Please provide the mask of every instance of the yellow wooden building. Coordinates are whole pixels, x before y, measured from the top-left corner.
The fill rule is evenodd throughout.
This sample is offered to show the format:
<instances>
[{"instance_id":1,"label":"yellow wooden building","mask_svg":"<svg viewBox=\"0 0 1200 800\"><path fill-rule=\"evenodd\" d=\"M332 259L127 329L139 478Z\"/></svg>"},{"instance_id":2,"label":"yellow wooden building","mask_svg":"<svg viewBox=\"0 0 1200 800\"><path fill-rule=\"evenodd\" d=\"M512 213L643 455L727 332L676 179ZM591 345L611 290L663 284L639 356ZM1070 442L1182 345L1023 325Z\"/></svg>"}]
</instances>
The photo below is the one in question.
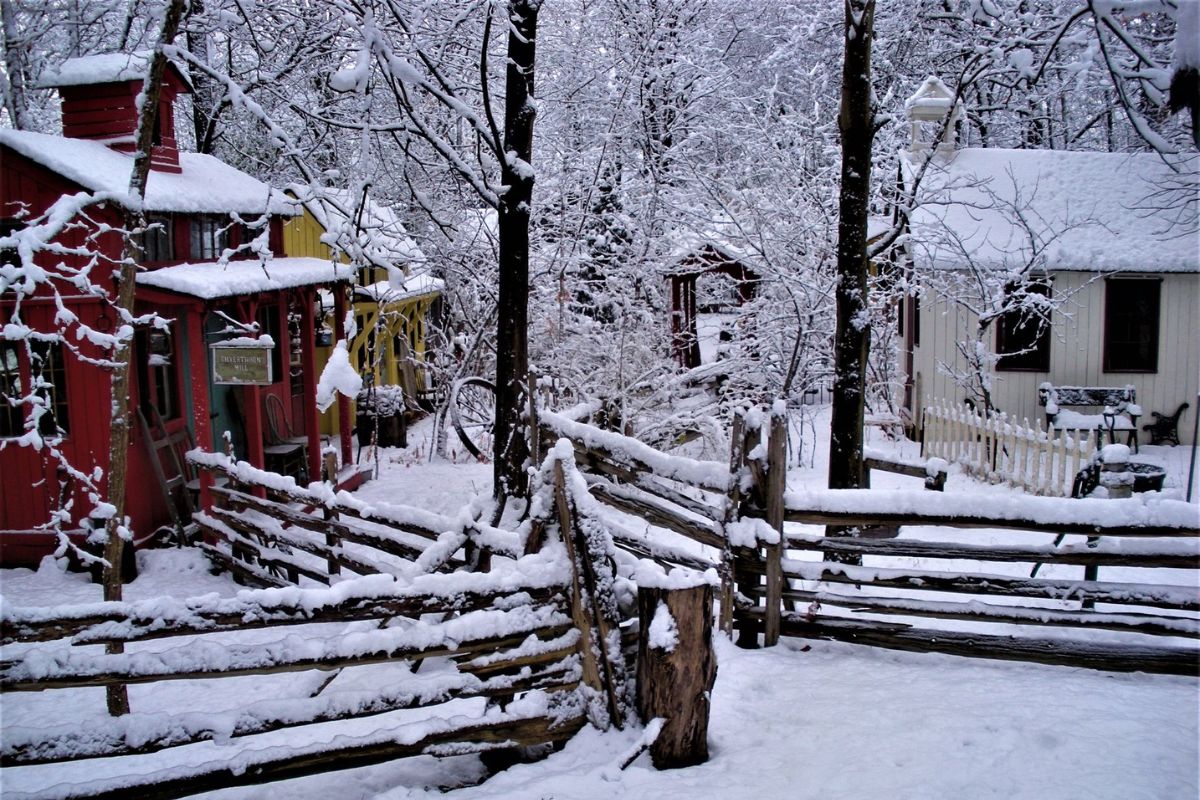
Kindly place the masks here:
<instances>
[{"instance_id":1,"label":"yellow wooden building","mask_svg":"<svg viewBox=\"0 0 1200 800\"><path fill-rule=\"evenodd\" d=\"M428 350L427 328L430 309L441 295L445 283L427 272L423 255L391 211L368 201L355 223L360 248L372 263L360 269L352 300L357 330L349 354L363 375L373 374L376 386L401 386L410 406L425 400L431 388L427 371L423 368ZM346 237L349 226L340 225L341 213L318 201L303 202L303 213L287 221L283 233L285 255L334 258L335 248L327 244L329 228L339 229L335 236ZM332 335L317 340L317 367L322 370L332 350ZM334 330L333 297L323 296L321 313L325 331ZM338 433L337 415L331 411L322 415L321 429L324 434ZM348 260L345 247L338 247L337 258L345 264Z\"/></svg>"}]
</instances>

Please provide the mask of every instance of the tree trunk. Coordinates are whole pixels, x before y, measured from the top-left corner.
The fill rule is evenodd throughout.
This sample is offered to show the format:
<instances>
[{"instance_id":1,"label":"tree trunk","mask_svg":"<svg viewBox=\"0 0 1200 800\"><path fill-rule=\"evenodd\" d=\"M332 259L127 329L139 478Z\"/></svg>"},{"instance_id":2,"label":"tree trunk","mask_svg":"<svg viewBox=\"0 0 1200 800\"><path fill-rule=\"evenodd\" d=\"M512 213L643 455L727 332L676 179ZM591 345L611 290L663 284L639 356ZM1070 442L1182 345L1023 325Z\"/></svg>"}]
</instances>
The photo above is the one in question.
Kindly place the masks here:
<instances>
[{"instance_id":1,"label":"tree trunk","mask_svg":"<svg viewBox=\"0 0 1200 800\"><path fill-rule=\"evenodd\" d=\"M13 127L19 130L28 130L29 124L24 82L25 74L25 58L27 51L27 45L18 31L13 0L0 0L0 23L2 27L7 85L5 104L9 112Z\"/></svg>"},{"instance_id":2,"label":"tree trunk","mask_svg":"<svg viewBox=\"0 0 1200 800\"><path fill-rule=\"evenodd\" d=\"M528 445L520 426L523 403L523 383L528 371L529 226L534 178L532 167L532 138L535 116L534 93L537 17L540 0L513 0L508 7L509 31L507 61L502 178L503 191L499 203L499 284L497 330L497 365L494 458L494 493L496 497L524 493L526 482L524 470L528 459Z\"/></svg>"},{"instance_id":3,"label":"tree trunk","mask_svg":"<svg viewBox=\"0 0 1200 800\"><path fill-rule=\"evenodd\" d=\"M194 131L196 152L211 154L214 148L214 116L215 104L213 94L213 84L211 78L201 70L192 70L191 79L193 85L192 102L192 119ZM193 21L186 33L188 49L193 57L205 65L209 65L209 32L207 28L201 29L194 28L196 18L202 16L204 11L203 0L190 0L188 15Z\"/></svg>"},{"instance_id":4,"label":"tree trunk","mask_svg":"<svg viewBox=\"0 0 1200 800\"><path fill-rule=\"evenodd\" d=\"M862 461L865 381L869 347L867 227L872 147L874 132L870 69L871 40L873 27L874 0L846 0L845 47L841 108L838 119L842 148L839 231L837 259L838 282L836 293L835 368L832 405L828 483L830 488L856 488L861 486L863 474Z\"/></svg>"},{"instance_id":5,"label":"tree trunk","mask_svg":"<svg viewBox=\"0 0 1200 800\"><path fill-rule=\"evenodd\" d=\"M131 200L124 211L126 242L117 282L117 310L122 319L121 326L126 329L112 355L112 415L107 486L108 501L115 511L105 524L105 541L104 600L121 600L122 592L121 569L124 543L121 533L128 533L124 519L130 426L129 377L133 339L132 317L134 313L136 265L141 257L141 248L131 232L145 227L145 216L142 206L151 163L151 151L166 60L161 48L175 40L184 6L184 0L173 0L168 6L158 44L151 59L141 95L141 109L129 193ZM114 686L107 689L108 712L115 716L129 712L128 696L124 686ZM124 649L121 644L108 644L105 652L118 653Z\"/></svg>"},{"instance_id":6,"label":"tree trunk","mask_svg":"<svg viewBox=\"0 0 1200 800\"><path fill-rule=\"evenodd\" d=\"M637 670L637 703L640 716L647 722L657 717L665 721L650 749L653 764L658 770L691 766L708 761L707 733L710 707L710 693L715 681L717 666L711 643L712 629L713 588L709 584L682 589L638 588L639 632Z\"/></svg>"}]
</instances>

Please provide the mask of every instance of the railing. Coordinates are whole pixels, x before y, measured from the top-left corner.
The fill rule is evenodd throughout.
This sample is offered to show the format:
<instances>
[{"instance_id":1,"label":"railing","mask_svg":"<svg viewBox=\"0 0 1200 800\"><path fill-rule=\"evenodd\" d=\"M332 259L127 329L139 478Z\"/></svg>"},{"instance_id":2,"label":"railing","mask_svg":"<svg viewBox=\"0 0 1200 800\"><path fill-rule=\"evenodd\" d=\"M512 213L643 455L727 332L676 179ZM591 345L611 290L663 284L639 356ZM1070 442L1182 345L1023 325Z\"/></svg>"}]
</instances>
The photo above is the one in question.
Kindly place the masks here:
<instances>
[{"instance_id":1,"label":"railing","mask_svg":"<svg viewBox=\"0 0 1200 800\"><path fill-rule=\"evenodd\" d=\"M923 414L925 455L959 464L969 475L993 483L1005 483L1022 488L1031 494L1062 497L1071 496L1075 476L1097 450L1096 431L1086 431L1080 440L1065 432L1053 437L1041 427L1033 428L1026 420L1020 424L1002 415L987 417L965 407L954 407L928 402Z\"/></svg>"},{"instance_id":2,"label":"railing","mask_svg":"<svg viewBox=\"0 0 1200 800\"><path fill-rule=\"evenodd\" d=\"M301 577L327 585L345 569L359 575L384 574L403 576L462 568L464 561L457 551L468 545L477 559L480 551L513 557L520 554L522 544L516 535L463 517L453 518L401 504L375 503L368 506L349 492L335 492L327 485L298 486L293 480L211 452L193 451L187 456L192 464L225 483L211 487L213 506L193 517L205 539L200 545L211 558L245 581L260 586L296 585Z\"/></svg>"},{"instance_id":3,"label":"railing","mask_svg":"<svg viewBox=\"0 0 1200 800\"><path fill-rule=\"evenodd\" d=\"M4 609L3 643L26 646L24 656L6 663L0 674L0 692L19 692L270 675L318 669L345 683L309 697L263 698L221 714L220 688L207 688L214 702L202 712L171 711L158 707L80 726L6 729L0 762L6 769L81 760L137 756L204 742L248 738L248 743L190 766L120 777L92 777L49 792L61 796L176 797L216 788L260 783L451 748L456 752L477 752L507 741L530 744L564 740L585 724L585 704L572 690L580 683L578 632L566 604L567 569L548 569L542 556L528 556L509 571L487 574L424 575L402 584L384 575L351 579L329 589L248 590L226 600L203 597L181 602L99 603L78 614L68 609ZM431 708L467 697L511 698L518 693L522 699L465 720L459 716L416 722L386 721L367 729L354 721L404 709ZM284 729L322 726L319 745L278 741L257 749L253 738ZM416 664L436 656L453 659L455 668L414 675ZM396 665L394 673L373 672L367 684L352 677L357 668L382 664ZM130 652L106 656L83 644L123 643ZM180 640L175 646L138 647L137 643L166 637ZM254 632L252 639L232 644L230 634ZM120 774L120 767L102 766L97 776ZM435 613L455 617L434 623L421 616Z\"/></svg>"},{"instance_id":4,"label":"railing","mask_svg":"<svg viewBox=\"0 0 1200 800\"><path fill-rule=\"evenodd\" d=\"M779 414L751 414L735 424L730 466L721 480L721 465L648 452L644 445L578 422L543 416L543 436L570 437L594 497L653 526L648 533L615 533L617 546L664 563L720 570L723 594L741 645L772 644L779 634L848 641L888 648L1117 670L1197 674L1200 664L1195 640L1200 637L1200 600L1197 595L1200 535L1195 507L1174 500L1113 500L1012 497L977 491L965 494L918 491L827 490L783 493L780 463L786 429ZM1014 453L1013 465L1026 455L1014 430L996 426L969 433L965 416L945 415L963 433L953 438L982 462L987 452ZM883 528L900 532L896 539L867 538L857 533ZM1053 465L1058 470L1068 446L1056 440Z\"/></svg>"},{"instance_id":5,"label":"railing","mask_svg":"<svg viewBox=\"0 0 1200 800\"><path fill-rule=\"evenodd\" d=\"M177 797L220 788L264 783L420 754L445 755L562 742L589 721L597 727L620 726L630 716L609 539L580 506L570 454L553 453L542 468L536 508L519 533L394 505L370 506L316 483L301 489L294 481L210 454L192 452L192 462L229 482L209 489L220 504L197 516L208 555L241 578L270 588L246 590L231 598L162 599L47 608L0 607L0 643L7 649L0 665L0 693L35 692L322 671L328 676L309 695L274 697L268 692L245 704L245 688L222 705L218 685L206 685L203 711L173 710L156 702L122 716L76 724L6 727L0 754L8 788L44 777L38 794L67 797ZM223 749L152 770L111 760L217 742ZM444 705L466 697L495 701L473 715ZM427 708L418 722L381 714ZM66 762L108 758L94 772ZM272 733L303 728L304 734L281 740ZM124 652L102 653L96 645L119 645ZM416 669L431 659L449 660L420 671ZM561 540L563 547L541 548L547 539ZM508 556L489 566L488 555ZM469 571L468 560L488 570Z\"/></svg>"}]
</instances>

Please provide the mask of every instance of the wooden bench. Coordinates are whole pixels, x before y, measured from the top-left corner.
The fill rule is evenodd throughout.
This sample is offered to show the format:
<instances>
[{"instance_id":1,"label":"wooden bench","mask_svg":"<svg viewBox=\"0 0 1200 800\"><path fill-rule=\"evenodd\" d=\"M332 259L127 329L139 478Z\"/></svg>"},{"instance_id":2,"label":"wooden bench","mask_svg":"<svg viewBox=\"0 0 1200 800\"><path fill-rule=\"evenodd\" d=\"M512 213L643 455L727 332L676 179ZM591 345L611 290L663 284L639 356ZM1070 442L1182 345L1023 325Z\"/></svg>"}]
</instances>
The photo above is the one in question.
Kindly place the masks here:
<instances>
[{"instance_id":1,"label":"wooden bench","mask_svg":"<svg viewBox=\"0 0 1200 800\"><path fill-rule=\"evenodd\" d=\"M1136 391L1134 386L1114 387L1094 387L1058 386L1045 382L1038 387L1038 403L1046 409L1047 426L1054 431L1098 431L1100 437L1107 433L1111 443L1115 443L1118 433L1127 433L1127 444L1138 452L1138 419L1143 410L1136 403ZM1097 408L1104 410L1100 413L1082 413L1075 408Z\"/></svg>"}]
</instances>

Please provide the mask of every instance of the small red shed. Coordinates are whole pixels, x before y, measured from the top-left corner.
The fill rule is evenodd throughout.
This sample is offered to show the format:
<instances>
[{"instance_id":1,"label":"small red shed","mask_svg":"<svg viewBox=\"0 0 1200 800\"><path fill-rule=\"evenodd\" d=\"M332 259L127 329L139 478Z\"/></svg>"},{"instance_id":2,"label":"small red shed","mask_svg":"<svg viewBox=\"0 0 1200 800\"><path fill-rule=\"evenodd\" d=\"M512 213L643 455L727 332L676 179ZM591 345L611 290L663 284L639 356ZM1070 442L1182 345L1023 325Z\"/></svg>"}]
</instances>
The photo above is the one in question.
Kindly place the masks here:
<instances>
[{"instance_id":1,"label":"small red shed","mask_svg":"<svg viewBox=\"0 0 1200 800\"><path fill-rule=\"evenodd\" d=\"M731 279L735 287L738 304L746 303L755 296L761 277L746 265L745 260L734 248L713 240L688 240L685 247L677 249L675 265L666 272L670 290L671 311L672 352L680 366L688 369L701 365L700 344L697 327L697 282L702 276L716 274Z\"/></svg>"}]
</instances>

